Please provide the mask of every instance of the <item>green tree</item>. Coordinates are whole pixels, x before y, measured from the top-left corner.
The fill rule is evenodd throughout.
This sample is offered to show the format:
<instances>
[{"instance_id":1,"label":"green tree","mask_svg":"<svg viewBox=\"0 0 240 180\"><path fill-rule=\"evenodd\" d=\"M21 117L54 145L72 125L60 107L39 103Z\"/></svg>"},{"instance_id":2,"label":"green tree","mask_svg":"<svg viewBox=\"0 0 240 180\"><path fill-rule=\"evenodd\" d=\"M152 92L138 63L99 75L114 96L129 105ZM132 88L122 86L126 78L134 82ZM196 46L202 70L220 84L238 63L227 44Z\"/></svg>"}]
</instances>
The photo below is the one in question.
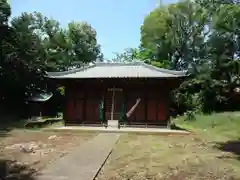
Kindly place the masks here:
<instances>
[{"instance_id":1,"label":"green tree","mask_svg":"<svg viewBox=\"0 0 240 180\"><path fill-rule=\"evenodd\" d=\"M0 14L1 25L4 25L6 34L1 33L1 50L0 73L0 82L6 85L0 89L1 104L6 108L23 112L23 108L26 107L26 98L33 93L45 91L48 83L46 76L46 70L57 71L68 70L69 68L83 65L83 64L98 60L102 60L102 55L100 51L100 47L97 43L96 36L96 32L88 23L70 23L66 29L60 27L59 22L48 18L37 12L31 13L23 13L19 16L12 18L11 22L7 22L10 15L10 5L5 1L1 1L0 6L2 14Z\"/></svg>"},{"instance_id":2,"label":"green tree","mask_svg":"<svg viewBox=\"0 0 240 180\"><path fill-rule=\"evenodd\" d=\"M139 60L139 50L136 48L127 48L121 53L115 53L115 56L112 60L112 61L117 62L131 62L137 60Z\"/></svg>"},{"instance_id":3,"label":"green tree","mask_svg":"<svg viewBox=\"0 0 240 180\"><path fill-rule=\"evenodd\" d=\"M73 64L80 65L80 66L85 63L93 62L97 60L102 58L102 55L100 51L100 46L97 42L97 34L96 32L88 23L84 22L80 23L74 22L70 23L69 22L67 33L71 46L70 56L72 56L72 60L69 65L75 65Z\"/></svg>"},{"instance_id":4,"label":"green tree","mask_svg":"<svg viewBox=\"0 0 240 180\"><path fill-rule=\"evenodd\" d=\"M167 38L169 27L168 25L170 18L168 11L166 7L160 7L158 8L157 8L148 15L145 17L144 22L141 28L141 43L140 47L141 51L141 54L144 54L146 60L147 59L153 61L158 61L162 63L163 64L170 64L171 58L171 49L169 40Z\"/></svg>"},{"instance_id":5,"label":"green tree","mask_svg":"<svg viewBox=\"0 0 240 180\"><path fill-rule=\"evenodd\" d=\"M44 70L43 62L44 50L41 43L41 40L34 30L34 20L33 16L24 13L20 16L12 19L5 35L2 40L1 46L1 50L0 75L0 82L5 85L1 89L1 103L6 109L10 108L13 113L17 111L19 114L23 110L25 103L26 97L34 91L40 91L46 87L44 75L45 75Z\"/></svg>"},{"instance_id":6,"label":"green tree","mask_svg":"<svg viewBox=\"0 0 240 180\"><path fill-rule=\"evenodd\" d=\"M7 25L8 19L9 18L11 14L11 10L10 5L9 5L7 0L0 0L0 23L1 27L3 25Z\"/></svg>"},{"instance_id":7,"label":"green tree","mask_svg":"<svg viewBox=\"0 0 240 180\"><path fill-rule=\"evenodd\" d=\"M162 62L164 64L168 64L168 67L172 69L185 69L191 64L193 60L200 62L200 57L204 50L204 39L206 35L204 32L204 26L207 19L202 10L198 5L189 1L182 1L176 4L173 4L167 7L161 7L157 8L152 12L145 18L143 26L141 28L141 47L144 49L152 49L152 55L151 59Z\"/></svg>"},{"instance_id":8,"label":"green tree","mask_svg":"<svg viewBox=\"0 0 240 180\"><path fill-rule=\"evenodd\" d=\"M235 89L240 86L239 73L240 66L239 53L239 30L240 26L239 5L239 1L222 0L208 1L204 0L198 1L190 1L186 0L164 7L157 8L147 16L145 17L143 26L141 28L141 50L149 52L147 55L151 61L161 62L168 65L172 69L186 69L192 74L187 79L175 93L175 98L184 110L189 109L194 109L197 107L205 112L214 110L235 109L236 105L234 94Z\"/></svg>"},{"instance_id":9,"label":"green tree","mask_svg":"<svg viewBox=\"0 0 240 180\"><path fill-rule=\"evenodd\" d=\"M38 22L40 29L40 34L43 39L43 43L46 50L47 51L46 62L48 70L54 70L59 71L66 70L69 68L77 66L81 66L86 63L92 62L98 60L102 61L103 56L100 50L100 46L97 42L96 35L96 31L88 24L84 22L82 23L73 22L68 24L68 28L66 29L61 28L59 22L52 19L49 19L38 14L39 19Z\"/></svg>"},{"instance_id":10,"label":"green tree","mask_svg":"<svg viewBox=\"0 0 240 180\"><path fill-rule=\"evenodd\" d=\"M208 112L214 110L221 110L236 109L238 106L236 100L234 91L238 87L240 87L239 79L240 75L239 71L240 67L239 54L239 27L240 23L239 18L239 6L234 3L221 3L217 2L214 4L210 4L210 6L206 6L209 4L204 4L203 8L207 7L208 17L211 20L209 25L207 24L210 31L208 38L205 43L207 49L203 58L206 66L203 65L199 68L200 70L193 72L195 73L195 77L184 83L181 90L185 89L185 92L190 89L194 89L193 93L199 93L200 103L201 101L201 107L204 112ZM215 7L213 9L208 7Z\"/></svg>"}]
</instances>

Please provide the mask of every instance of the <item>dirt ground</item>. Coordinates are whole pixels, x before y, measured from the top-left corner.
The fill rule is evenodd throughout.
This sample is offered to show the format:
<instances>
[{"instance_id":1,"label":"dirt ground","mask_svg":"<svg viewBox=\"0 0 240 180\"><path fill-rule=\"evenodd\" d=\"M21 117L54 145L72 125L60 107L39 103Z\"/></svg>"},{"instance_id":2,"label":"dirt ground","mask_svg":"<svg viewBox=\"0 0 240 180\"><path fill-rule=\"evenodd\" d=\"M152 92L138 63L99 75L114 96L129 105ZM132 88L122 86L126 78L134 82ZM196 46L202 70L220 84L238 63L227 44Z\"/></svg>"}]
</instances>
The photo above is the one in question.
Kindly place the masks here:
<instances>
[{"instance_id":1,"label":"dirt ground","mask_svg":"<svg viewBox=\"0 0 240 180\"><path fill-rule=\"evenodd\" d=\"M19 176L18 179L31 179L26 177L27 175L30 176L29 174L33 174L43 168L49 163L50 163L56 159L67 154L76 146L80 145L86 141L92 138L96 134L90 133L58 132L30 131L18 130L14 130L7 133L0 133L0 179L11 179L11 176ZM22 177L20 178L20 173Z\"/></svg>"},{"instance_id":2,"label":"dirt ground","mask_svg":"<svg viewBox=\"0 0 240 180\"><path fill-rule=\"evenodd\" d=\"M187 180L235 180L240 179L240 158L232 153L222 151L215 147L214 143L210 143L202 139L195 135L179 136L158 136L150 135L146 136L134 135L123 135L114 149L106 163L99 174L96 180Z\"/></svg>"},{"instance_id":3,"label":"dirt ground","mask_svg":"<svg viewBox=\"0 0 240 180\"><path fill-rule=\"evenodd\" d=\"M182 136L178 135L161 136L155 135L138 135L122 134L112 153L96 179L99 180L187 180L240 180L240 141L235 141L217 142L218 138L205 138L201 135L186 135ZM68 132L51 132L33 131L15 130L8 133L0 133L0 180L34 180L34 173L45 167L45 166L58 158L67 154L71 151L73 147L80 145L96 135L92 133Z\"/></svg>"}]
</instances>

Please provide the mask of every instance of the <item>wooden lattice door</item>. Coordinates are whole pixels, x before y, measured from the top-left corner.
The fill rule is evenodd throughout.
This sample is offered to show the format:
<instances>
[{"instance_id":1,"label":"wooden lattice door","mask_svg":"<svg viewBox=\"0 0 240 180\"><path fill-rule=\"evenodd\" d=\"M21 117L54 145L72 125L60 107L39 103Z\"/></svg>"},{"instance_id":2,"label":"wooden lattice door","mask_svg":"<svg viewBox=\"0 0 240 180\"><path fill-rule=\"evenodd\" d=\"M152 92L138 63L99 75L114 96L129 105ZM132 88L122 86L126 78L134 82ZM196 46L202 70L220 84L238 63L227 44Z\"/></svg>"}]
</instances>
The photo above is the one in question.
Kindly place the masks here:
<instances>
[{"instance_id":1,"label":"wooden lattice door","mask_svg":"<svg viewBox=\"0 0 240 180\"><path fill-rule=\"evenodd\" d=\"M105 116L106 120L119 120L122 114L123 97L123 93L122 89L118 88L109 88L106 93L105 98Z\"/></svg>"}]
</instances>

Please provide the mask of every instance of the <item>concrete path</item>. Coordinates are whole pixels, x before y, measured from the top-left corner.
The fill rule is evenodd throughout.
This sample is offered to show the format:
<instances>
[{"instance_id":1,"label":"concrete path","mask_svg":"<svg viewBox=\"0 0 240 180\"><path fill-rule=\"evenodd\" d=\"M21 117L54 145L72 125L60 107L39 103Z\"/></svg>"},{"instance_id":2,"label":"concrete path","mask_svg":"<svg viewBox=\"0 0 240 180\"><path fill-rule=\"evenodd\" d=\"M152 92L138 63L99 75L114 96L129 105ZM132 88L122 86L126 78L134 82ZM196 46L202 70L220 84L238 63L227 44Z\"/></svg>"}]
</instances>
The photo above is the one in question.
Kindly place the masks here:
<instances>
[{"instance_id":1,"label":"concrete path","mask_svg":"<svg viewBox=\"0 0 240 180\"><path fill-rule=\"evenodd\" d=\"M82 145L76 148L68 155L64 156L58 160L51 164L36 177L36 180L93 180L103 164L108 157L112 150L120 135L116 133L99 133L96 137Z\"/></svg>"},{"instance_id":2,"label":"concrete path","mask_svg":"<svg viewBox=\"0 0 240 180\"><path fill-rule=\"evenodd\" d=\"M185 130L176 130L165 128L139 128L123 127L119 129L117 128L108 127L108 128L101 127L97 127L71 126L64 126L60 127L57 127L48 129L44 129L46 130L53 131L51 130L58 131L63 131L65 130L70 132L71 131L86 131L91 132L110 133L125 133L142 134L146 134L171 135L186 135L191 134L191 133Z\"/></svg>"}]
</instances>

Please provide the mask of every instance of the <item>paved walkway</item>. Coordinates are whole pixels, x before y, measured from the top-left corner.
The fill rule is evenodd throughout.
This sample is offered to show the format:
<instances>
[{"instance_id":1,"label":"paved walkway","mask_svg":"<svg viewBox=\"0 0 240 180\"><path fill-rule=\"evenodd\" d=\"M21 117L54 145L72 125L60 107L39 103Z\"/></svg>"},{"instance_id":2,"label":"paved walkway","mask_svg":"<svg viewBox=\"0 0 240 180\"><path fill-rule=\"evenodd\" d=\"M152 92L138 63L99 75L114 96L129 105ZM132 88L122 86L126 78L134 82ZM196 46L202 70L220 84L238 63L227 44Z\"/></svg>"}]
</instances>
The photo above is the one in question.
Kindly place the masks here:
<instances>
[{"instance_id":1,"label":"paved walkway","mask_svg":"<svg viewBox=\"0 0 240 180\"><path fill-rule=\"evenodd\" d=\"M44 130L50 130L58 131L56 130L62 131L66 130L67 131L89 131L105 133L125 133L144 134L151 134L168 135L185 135L190 134L190 132L183 130L176 130L165 128L139 128L123 127L119 129L117 128L107 127L109 128L101 127L91 127L85 126L87 127L81 126L61 126L63 127L58 127L47 129Z\"/></svg>"},{"instance_id":2,"label":"paved walkway","mask_svg":"<svg viewBox=\"0 0 240 180\"><path fill-rule=\"evenodd\" d=\"M96 175L112 150L120 135L116 133L99 133L96 137L82 145L76 148L68 155L64 156L58 160L51 164L37 176L36 180L93 180Z\"/></svg>"}]
</instances>

